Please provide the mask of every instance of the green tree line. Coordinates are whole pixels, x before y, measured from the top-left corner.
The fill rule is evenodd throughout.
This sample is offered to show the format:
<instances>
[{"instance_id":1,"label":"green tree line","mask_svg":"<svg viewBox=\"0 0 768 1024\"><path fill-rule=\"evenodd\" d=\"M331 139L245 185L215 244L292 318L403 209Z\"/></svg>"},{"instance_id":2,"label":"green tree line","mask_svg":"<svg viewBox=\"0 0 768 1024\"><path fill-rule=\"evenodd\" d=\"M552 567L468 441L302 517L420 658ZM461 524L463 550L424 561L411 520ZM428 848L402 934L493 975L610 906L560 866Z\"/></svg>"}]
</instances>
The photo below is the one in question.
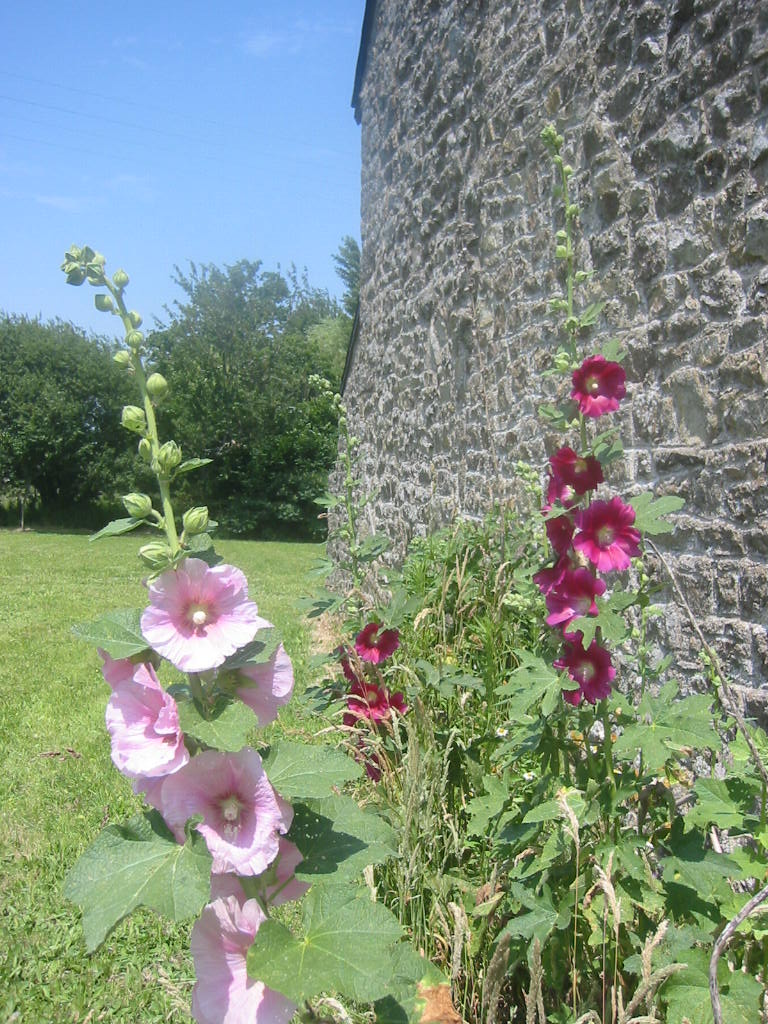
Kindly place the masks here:
<instances>
[{"instance_id":1,"label":"green tree line","mask_svg":"<svg viewBox=\"0 0 768 1024\"><path fill-rule=\"evenodd\" d=\"M209 457L213 463L180 479L180 502L207 504L223 530L232 535L312 537L321 533L314 498L324 490L337 447L337 426L331 402L309 383L314 374L339 387L359 281L359 247L347 236L333 259L346 288L341 304L295 272L266 271L259 262L243 260L225 268L192 265L174 276L183 297L166 310L167 318L146 336L154 368L166 377L171 387L158 412L163 433L179 442L185 457ZM130 435L120 427L121 406L135 402L131 379L113 360L115 344L60 321L46 323L20 316L0 316L0 522L94 527L120 512L120 496L139 485L151 487Z\"/></svg>"}]
</instances>

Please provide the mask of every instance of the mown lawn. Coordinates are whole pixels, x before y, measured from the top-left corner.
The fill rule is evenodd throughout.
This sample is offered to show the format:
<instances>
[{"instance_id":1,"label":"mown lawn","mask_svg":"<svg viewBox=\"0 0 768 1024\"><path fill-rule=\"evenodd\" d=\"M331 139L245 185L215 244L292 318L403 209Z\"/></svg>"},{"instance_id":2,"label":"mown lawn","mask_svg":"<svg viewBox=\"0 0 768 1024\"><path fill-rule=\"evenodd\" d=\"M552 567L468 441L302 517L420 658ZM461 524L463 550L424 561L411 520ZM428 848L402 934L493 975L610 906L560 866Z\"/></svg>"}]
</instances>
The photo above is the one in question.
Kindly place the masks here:
<instances>
[{"instance_id":1,"label":"mown lawn","mask_svg":"<svg viewBox=\"0 0 768 1024\"><path fill-rule=\"evenodd\" d=\"M187 1022L193 974L188 949L188 925L172 925L142 911L120 925L95 955L86 955L77 910L60 896L63 879L80 852L105 824L131 816L138 806L128 783L112 766L103 715L108 695L95 650L71 635L72 624L94 620L110 609L141 607L146 603L136 537L113 538L89 545L86 535L0 531L0 618L3 624L0 674L0 1023L49 1024L56 1022ZM310 631L295 604L311 590L307 574L319 550L315 545L226 541L216 543L222 557L246 571L258 609L280 629L296 670L298 688L306 683ZM294 725L289 708L284 725Z\"/></svg>"}]
</instances>

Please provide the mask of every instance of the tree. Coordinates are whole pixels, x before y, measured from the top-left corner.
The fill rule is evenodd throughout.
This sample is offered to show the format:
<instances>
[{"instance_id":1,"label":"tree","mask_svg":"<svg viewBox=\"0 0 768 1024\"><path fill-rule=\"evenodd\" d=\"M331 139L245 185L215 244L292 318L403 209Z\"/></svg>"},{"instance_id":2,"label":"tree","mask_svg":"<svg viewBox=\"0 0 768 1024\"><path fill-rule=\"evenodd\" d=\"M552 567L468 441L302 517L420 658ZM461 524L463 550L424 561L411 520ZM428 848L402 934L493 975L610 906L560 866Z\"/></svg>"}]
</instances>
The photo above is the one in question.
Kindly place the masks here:
<instances>
[{"instance_id":1,"label":"tree","mask_svg":"<svg viewBox=\"0 0 768 1024\"><path fill-rule=\"evenodd\" d=\"M356 313L359 299L361 263L361 255L360 248L356 239L348 235L343 238L336 254L332 257L336 266L336 272L346 286L346 291L342 299L342 304L348 316L354 318Z\"/></svg>"},{"instance_id":2,"label":"tree","mask_svg":"<svg viewBox=\"0 0 768 1024\"><path fill-rule=\"evenodd\" d=\"M114 510L131 476L134 459L120 425L120 411L129 396L129 384L112 360L113 347L105 341L88 337L71 325L58 320L46 324L23 317L6 316L0 320L0 363L3 372L0 387L0 492L6 504L18 504L23 520L25 504L34 503L39 517L61 525L92 523L100 517L96 506L105 505Z\"/></svg>"},{"instance_id":3,"label":"tree","mask_svg":"<svg viewBox=\"0 0 768 1024\"><path fill-rule=\"evenodd\" d=\"M175 280L186 296L169 311L170 321L147 339L158 369L167 379L171 388L160 414L166 436L174 436L186 455L212 458L212 464L184 479L184 501L209 504L213 516L231 533L246 534L286 531L310 536L318 530L314 498L325 489L327 474L336 452L336 421L330 401L313 393L308 378L319 373L337 387L339 378L339 357L327 340L312 333L319 323L340 316L338 305L323 291L314 289L292 269L286 274L263 270L260 263L242 260L229 267L191 265L187 274L177 269Z\"/></svg>"}]
</instances>

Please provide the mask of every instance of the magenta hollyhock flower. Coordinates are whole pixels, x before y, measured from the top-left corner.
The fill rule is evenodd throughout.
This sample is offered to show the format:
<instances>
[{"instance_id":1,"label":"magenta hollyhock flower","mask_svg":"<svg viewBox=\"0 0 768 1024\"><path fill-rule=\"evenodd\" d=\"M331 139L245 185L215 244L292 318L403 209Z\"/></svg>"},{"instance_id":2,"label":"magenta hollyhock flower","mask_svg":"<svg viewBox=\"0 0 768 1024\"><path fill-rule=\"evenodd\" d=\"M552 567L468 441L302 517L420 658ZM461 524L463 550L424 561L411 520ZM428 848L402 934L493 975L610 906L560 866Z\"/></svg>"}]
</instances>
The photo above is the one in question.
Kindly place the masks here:
<instances>
[{"instance_id":1,"label":"magenta hollyhock flower","mask_svg":"<svg viewBox=\"0 0 768 1024\"><path fill-rule=\"evenodd\" d=\"M287 839L280 837L278 856L262 874L252 879L248 879L249 891L253 892L253 884L263 886L263 894L268 906L276 906L300 899L310 889L310 884L299 880L295 876L296 869L303 859L299 849ZM218 875L211 875L211 900L235 895L241 903L248 898L241 879L236 875L230 873Z\"/></svg>"},{"instance_id":2,"label":"magenta hollyhock flower","mask_svg":"<svg viewBox=\"0 0 768 1024\"><path fill-rule=\"evenodd\" d=\"M625 505L617 496L608 501L593 501L588 508L576 512L576 532L573 541L573 547L581 551L600 571L623 570L630 566L631 558L640 555L639 546L641 535L632 525L635 519L634 509L629 505Z\"/></svg>"},{"instance_id":3,"label":"magenta hollyhock flower","mask_svg":"<svg viewBox=\"0 0 768 1024\"><path fill-rule=\"evenodd\" d=\"M357 636L355 640L355 651L362 660L377 664L390 657L400 645L399 638L399 633L397 629L382 630L380 625L374 621L366 625Z\"/></svg>"},{"instance_id":4,"label":"magenta hollyhock flower","mask_svg":"<svg viewBox=\"0 0 768 1024\"><path fill-rule=\"evenodd\" d=\"M575 619L581 616L599 614L595 599L606 591L606 584L584 567L570 570L566 570L561 580L546 594L546 606L550 613L546 620L549 626L559 626L564 629Z\"/></svg>"},{"instance_id":5,"label":"magenta hollyhock flower","mask_svg":"<svg viewBox=\"0 0 768 1024\"><path fill-rule=\"evenodd\" d=\"M562 515L547 520L545 526L548 539L554 551L560 555L564 555L570 549L574 530L574 523L572 518L568 515Z\"/></svg>"},{"instance_id":6,"label":"magenta hollyhock flower","mask_svg":"<svg viewBox=\"0 0 768 1024\"><path fill-rule=\"evenodd\" d=\"M266 987L264 983L249 977L247 971L247 953L261 924L266 918L256 899L242 901L231 895L215 900L206 906L192 929L190 942L197 979L192 994L192 1015L199 1024L289 1024L297 1007L282 995Z\"/></svg>"},{"instance_id":7,"label":"magenta hollyhock flower","mask_svg":"<svg viewBox=\"0 0 768 1024\"><path fill-rule=\"evenodd\" d=\"M571 678L579 684L581 694L590 703L594 704L598 700L608 696L611 691L611 684L617 672L612 665L610 653L594 639L586 651L582 643L583 633L577 632L572 634L567 634L562 657L554 662L554 667L566 669ZM573 696L564 697L570 703L579 703L575 696L579 691L562 691Z\"/></svg>"},{"instance_id":8,"label":"magenta hollyhock flower","mask_svg":"<svg viewBox=\"0 0 768 1024\"><path fill-rule=\"evenodd\" d=\"M564 485L571 487L576 495L582 495L589 491L593 490L604 481L602 466L599 460L593 456L580 456L570 447L565 446L559 449L550 459L553 479Z\"/></svg>"},{"instance_id":9,"label":"magenta hollyhock flower","mask_svg":"<svg viewBox=\"0 0 768 1024\"><path fill-rule=\"evenodd\" d=\"M574 488L572 484L550 473L548 483L546 501L543 511L549 511L552 505L556 502L560 503L564 508L571 508L575 503L577 496Z\"/></svg>"},{"instance_id":10,"label":"magenta hollyhock flower","mask_svg":"<svg viewBox=\"0 0 768 1024\"><path fill-rule=\"evenodd\" d=\"M264 727L276 719L279 709L289 701L293 690L294 682L292 663L281 643L269 661L261 664L249 664L237 670L237 680L242 683L236 690L237 697L250 707L256 714L259 726Z\"/></svg>"},{"instance_id":11,"label":"magenta hollyhock flower","mask_svg":"<svg viewBox=\"0 0 768 1024\"><path fill-rule=\"evenodd\" d=\"M585 567L580 560L581 556L577 555L573 548L568 547L553 566L545 568L534 574L532 578L544 596L561 582L566 571Z\"/></svg>"},{"instance_id":12,"label":"magenta hollyhock flower","mask_svg":"<svg viewBox=\"0 0 768 1024\"><path fill-rule=\"evenodd\" d=\"M570 396L576 400L583 415L595 418L618 409L620 401L626 394L626 373L619 363L607 361L603 356L597 355L586 359L580 367L574 371L572 376L573 388Z\"/></svg>"},{"instance_id":13,"label":"magenta hollyhock flower","mask_svg":"<svg viewBox=\"0 0 768 1024\"><path fill-rule=\"evenodd\" d=\"M364 680L356 680L350 688L347 698L347 710L343 719L345 725L351 726L361 719L367 719L372 722L377 722L390 719L392 708L400 715L405 715L408 709L402 693L398 692L390 694L386 687Z\"/></svg>"},{"instance_id":14,"label":"magenta hollyhock flower","mask_svg":"<svg viewBox=\"0 0 768 1024\"><path fill-rule=\"evenodd\" d=\"M193 815L202 815L203 821L195 827L204 837L213 859L212 872L257 875L265 870L279 853L279 835L288 832L293 816L291 807L277 795L268 780L257 752L247 747L235 754L208 750L196 755L184 768L167 778L160 792L161 813L179 842L184 842L184 825Z\"/></svg>"},{"instance_id":15,"label":"magenta hollyhock flower","mask_svg":"<svg viewBox=\"0 0 768 1024\"><path fill-rule=\"evenodd\" d=\"M357 682L363 678L362 671L362 666L359 661L356 654L340 644L335 650L335 654L338 658L343 673L346 679L351 683Z\"/></svg>"},{"instance_id":16,"label":"magenta hollyhock flower","mask_svg":"<svg viewBox=\"0 0 768 1024\"><path fill-rule=\"evenodd\" d=\"M114 660L100 648L99 653L103 661L102 672L112 691L106 710L106 724L111 740L111 754L113 762L122 773L133 779L144 777L154 778L175 772L190 760L180 726L176 702L162 687L151 664L145 663L134 664L128 659Z\"/></svg>"},{"instance_id":17,"label":"magenta hollyhock flower","mask_svg":"<svg viewBox=\"0 0 768 1024\"><path fill-rule=\"evenodd\" d=\"M222 665L226 658L252 640L259 629L268 627L269 623L258 615L256 604L248 600L247 580L239 569L228 565L208 566L202 559L188 558L181 568L163 573L149 586L150 602L141 617L142 634L151 646L183 672L196 673L210 670Z\"/></svg>"}]
</instances>

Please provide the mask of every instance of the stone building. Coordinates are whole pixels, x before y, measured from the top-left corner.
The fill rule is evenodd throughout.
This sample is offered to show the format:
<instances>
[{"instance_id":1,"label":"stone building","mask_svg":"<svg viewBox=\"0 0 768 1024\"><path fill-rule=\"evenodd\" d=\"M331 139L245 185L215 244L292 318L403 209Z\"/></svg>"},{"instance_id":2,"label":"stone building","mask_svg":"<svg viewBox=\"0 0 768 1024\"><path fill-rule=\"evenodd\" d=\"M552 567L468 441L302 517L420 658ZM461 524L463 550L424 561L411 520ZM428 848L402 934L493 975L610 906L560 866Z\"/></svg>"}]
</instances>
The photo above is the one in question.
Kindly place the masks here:
<instances>
[{"instance_id":1,"label":"stone building","mask_svg":"<svg viewBox=\"0 0 768 1024\"><path fill-rule=\"evenodd\" d=\"M362 273L359 321L344 380L352 431L361 438L363 476L378 495L369 512L402 553L409 538L459 515L477 515L512 494L515 462L524 458L543 468L558 438L546 434L535 410L552 383L541 375L557 342L547 301L561 290L552 250L556 218L552 169L538 136L548 120L565 136L576 201L581 204L579 263L594 270L606 303L604 325L627 349L628 397L619 416L627 455L623 495L645 490L682 496L687 502L674 534L660 541L702 626L740 682L759 687L768 682L768 528L766 352L768 309L768 3L748 0L368 0L353 101L362 129ZM694 673L700 664L682 611L669 596L662 627L683 672Z\"/></svg>"}]
</instances>

